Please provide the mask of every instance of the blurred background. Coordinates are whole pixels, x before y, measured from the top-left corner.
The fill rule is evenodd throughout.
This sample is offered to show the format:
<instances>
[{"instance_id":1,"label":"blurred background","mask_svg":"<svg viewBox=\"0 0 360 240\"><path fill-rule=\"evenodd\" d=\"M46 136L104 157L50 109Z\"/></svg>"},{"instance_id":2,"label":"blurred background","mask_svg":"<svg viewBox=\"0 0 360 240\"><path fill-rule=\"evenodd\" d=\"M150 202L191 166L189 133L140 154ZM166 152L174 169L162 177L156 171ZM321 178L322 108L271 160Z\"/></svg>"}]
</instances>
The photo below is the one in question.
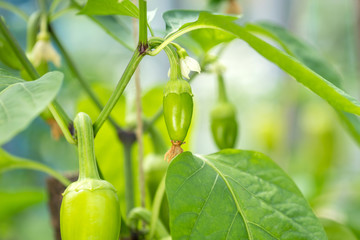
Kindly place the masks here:
<instances>
[{"instance_id":1,"label":"blurred background","mask_svg":"<svg viewBox=\"0 0 360 240\"><path fill-rule=\"evenodd\" d=\"M224 76L230 101L235 104L240 127L236 148L254 150L267 154L287 172L300 188L318 216L329 218L348 225L360 240L360 148L343 127L335 111L325 102L257 53L241 40L234 40L226 48L219 61L226 69ZM351 95L360 100L359 61L360 1L351 0L237 0L242 12L240 23L262 21L268 21L281 25L312 46L323 55L344 78L343 87ZM54 21L53 26L81 72L105 102L120 77L132 53L113 39L85 16L76 14L75 10L66 13ZM0 240L50 240L54 239L47 202L46 175L38 172L25 170L15 170L0 174ZM52 138L48 125L38 118L24 131L2 147L14 155L41 162L63 173L77 169L76 149L63 139L56 140ZM195 103L194 117L186 148L196 153L205 154L216 152L217 148L211 136L209 114L217 99L216 78L210 71L196 77L192 83ZM147 97L154 106L144 101L144 111L151 114L161 105L162 85L166 82L169 64L164 53L154 58L146 57L141 64L141 81L144 94L154 92ZM148 0L148 11L157 10L151 25L157 35L164 36L165 26L161 13L171 9L184 9L226 11L227 4L220 1L196 0ZM57 98L70 116L74 117L77 111L85 111L95 117L97 112L63 62L61 69L65 74L65 83ZM98 158L103 158L102 171L113 168L114 164L121 164L121 144L106 141L111 127L106 126L96 144ZM134 118L134 102L135 86L131 82L113 115L123 125L131 125ZM21 18L1 8L0 13L6 20L9 27L24 48L26 43L26 24ZM36 0L8 0L30 15L39 8ZM130 18L120 17L122 23L118 27L124 29L123 39L131 45L135 45L132 35ZM109 173L110 179L123 175L121 170ZM163 119L159 118L157 125L164 131ZM190 56L197 58L197 53L189 51ZM151 152L151 147L146 146L146 153ZM113 180L115 185L120 184L121 180Z\"/></svg>"}]
</instances>

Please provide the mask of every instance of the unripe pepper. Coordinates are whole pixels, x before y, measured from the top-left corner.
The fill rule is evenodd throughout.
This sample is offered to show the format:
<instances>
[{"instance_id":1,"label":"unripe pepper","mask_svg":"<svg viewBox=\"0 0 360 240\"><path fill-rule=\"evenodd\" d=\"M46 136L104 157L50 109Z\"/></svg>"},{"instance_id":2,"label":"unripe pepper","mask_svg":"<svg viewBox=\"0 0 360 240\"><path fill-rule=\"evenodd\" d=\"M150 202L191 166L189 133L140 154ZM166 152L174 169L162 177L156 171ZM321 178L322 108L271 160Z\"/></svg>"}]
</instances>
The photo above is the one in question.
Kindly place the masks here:
<instances>
[{"instance_id":1,"label":"unripe pepper","mask_svg":"<svg viewBox=\"0 0 360 240\"><path fill-rule=\"evenodd\" d=\"M77 134L79 159L79 179L68 187L63 194L63 197L60 214L60 223L62 240L118 240L120 228L120 210L118 197L115 188L109 182L100 179L97 168L94 150L94 137L92 123L90 117L84 113L80 113L75 117L74 126Z\"/></svg>"},{"instance_id":2,"label":"unripe pepper","mask_svg":"<svg viewBox=\"0 0 360 240\"><path fill-rule=\"evenodd\" d=\"M163 101L164 117L168 133L172 143L172 147L164 157L169 161L177 155L183 151L181 147L184 141L191 123L193 108L193 104L192 93L190 85L188 82L180 78L172 79L165 86Z\"/></svg>"},{"instance_id":3,"label":"unripe pepper","mask_svg":"<svg viewBox=\"0 0 360 240\"><path fill-rule=\"evenodd\" d=\"M235 144L237 136L238 126L236 119L236 115L234 106L230 103L226 102L221 102L216 105L211 112L211 126L212 134L216 144L219 149L233 148Z\"/></svg>"},{"instance_id":4,"label":"unripe pepper","mask_svg":"<svg viewBox=\"0 0 360 240\"><path fill-rule=\"evenodd\" d=\"M228 101L226 94L224 81L221 73L218 73L218 89L219 95L218 102L212 110L211 113L211 129L214 140L219 149L232 148L234 147L236 142L238 131L238 125L236 117L236 110L233 104Z\"/></svg>"}]
</instances>

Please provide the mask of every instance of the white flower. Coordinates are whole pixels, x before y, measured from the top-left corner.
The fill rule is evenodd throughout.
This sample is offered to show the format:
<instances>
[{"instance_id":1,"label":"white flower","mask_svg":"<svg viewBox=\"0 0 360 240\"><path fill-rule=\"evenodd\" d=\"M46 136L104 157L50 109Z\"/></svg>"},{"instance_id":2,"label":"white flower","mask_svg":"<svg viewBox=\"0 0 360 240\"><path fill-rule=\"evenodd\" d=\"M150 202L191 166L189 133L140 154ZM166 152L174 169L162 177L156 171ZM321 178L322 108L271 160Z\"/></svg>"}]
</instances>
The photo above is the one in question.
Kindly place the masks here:
<instances>
[{"instance_id":1,"label":"white flower","mask_svg":"<svg viewBox=\"0 0 360 240\"><path fill-rule=\"evenodd\" d=\"M60 68L61 58L60 56L51 44L50 40L45 38L38 38L38 39L32 50L31 55L30 53L31 59L32 61L35 66L39 66L40 65L42 61L51 62L56 66Z\"/></svg>"},{"instance_id":2,"label":"white flower","mask_svg":"<svg viewBox=\"0 0 360 240\"><path fill-rule=\"evenodd\" d=\"M181 73L184 78L189 79L189 74L192 70L193 71L200 73L201 69L199 64L195 59L188 56L185 56L185 58L180 58L180 63Z\"/></svg>"}]
</instances>

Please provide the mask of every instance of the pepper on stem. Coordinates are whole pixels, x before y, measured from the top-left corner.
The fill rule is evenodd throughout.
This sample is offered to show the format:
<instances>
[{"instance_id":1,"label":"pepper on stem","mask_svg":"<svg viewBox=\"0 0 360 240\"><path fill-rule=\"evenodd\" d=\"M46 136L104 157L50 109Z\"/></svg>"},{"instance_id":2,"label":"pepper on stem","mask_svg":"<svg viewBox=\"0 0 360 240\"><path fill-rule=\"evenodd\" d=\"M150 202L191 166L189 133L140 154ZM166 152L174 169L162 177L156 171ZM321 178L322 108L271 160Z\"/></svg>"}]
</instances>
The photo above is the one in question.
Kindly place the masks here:
<instances>
[{"instance_id":1,"label":"pepper on stem","mask_svg":"<svg viewBox=\"0 0 360 240\"><path fill-rule=\"evenodd\" d=\"M60 218L61 236L63 240L71 240L75 239L79 240L100 239L117 240L119 236L121 217L118 198L116 189L109 182L100 179L96 163L94 147L94 133L91 119L86 113L79 113L74 120L74 126L78 142L79 170L79 177L77 181L68 186L63 195L60 213Z\"/></svg>"}]
</instances>

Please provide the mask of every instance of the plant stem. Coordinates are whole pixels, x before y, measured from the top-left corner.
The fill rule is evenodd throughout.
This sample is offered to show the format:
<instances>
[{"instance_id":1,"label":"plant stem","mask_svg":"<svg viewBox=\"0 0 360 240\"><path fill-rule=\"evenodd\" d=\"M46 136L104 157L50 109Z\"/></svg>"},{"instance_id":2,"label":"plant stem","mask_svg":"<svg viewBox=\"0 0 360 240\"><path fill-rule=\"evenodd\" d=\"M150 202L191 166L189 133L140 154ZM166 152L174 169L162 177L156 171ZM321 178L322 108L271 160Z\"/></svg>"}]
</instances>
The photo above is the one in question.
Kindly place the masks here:
<instances>
[{"instance_id":1,"label":"plant stem","mask_svg":"<svg viewBox=\"0 0 360 240\"><path fill-rule=\"evenodd\" d=\"M37 35L39 30L39 25L41 14L41 12L39 11L35 11L37 12L32 13L29 18L27 22L27 33L26 42L27 46L26 48L26 52L31 52L32 49L36 42Z\"/></svg>"},{"instance_id":2,"label":"plant stem","mask_svg":"<svg viewBox=\"0 0 360 240\"><path fill-rule=\"evenodd\" d=\"M31 162L25 167L24 168L41 171L48 174L53 177L55 178L65 186L71 185L70 184L71 182L65 177L56 171L44 165L40 164L36 162Z\"/></svg>"},{"instance_id":3,"label":"plant stem","mask_svg":"<svg viewBox=\"0 0 360 240\"><path fill-rule=\"evenodd\" d=\"M23 11L21 9L10 3L2 1L0 1L0 8L6 9L7 10L17 15L23 19L23 20L28 21L29 16Z\"/></svg>"},{"instance_id":4,"label":"plant stem","mask_svg":"<svg viewBox=\"0 0 360 240\"><path fill-rule=\"evenodd\" d=\"M49 25L49 30L52 37L55 42L59 48L67 63L70 70L79 82L85 91L86 91L90 98L94 103L100 110L104 108L100 101L96 95L92 90L90 86L84 78L80 73L80 72L73 61L68 53L63 46L52 27L50 26ZM110 122L117 130L121 130L121 128L109 115L109 120Z\"/></svg>"},{"instance_id":5,"label":"plant stem","mask_svg":"<svg viewBox=\"0 0 360 240\"><path fill-rule=\"evenodd\" d=\"M39 9L40 9L42 13L46 14L47 13L46 8L46 4L45 0L40 0L36 1L38 2Z\"/></svg>"},{"instance_id":6,"label":"plant stem","mask_svg":"<svg viewBox=\"0 0 360 240\"><path fill-rule=\"evenodd\" d=\"M143 157L144 153L143 138L143 128L142 111L141 92L140 75L139 68L135 73L136 98L136 119L137 123L136 130L136 134L138 145L138 167L139 179L140 197L141 207L145 208L145 200L146 196L145 189L145 176L143 166Z\"/></svg>"},{"instance_id":7,"label":"plant stem","mask_svg":"<svg viewBox=\"0 0 360 240\"><path fill-rule=\"evenodd\" d=\"M62 16L67 13L69 13L69 12L74 10L74 8L69 6L70 7L67 7L58 11L55 13L50 15L49 18L49 22L52 22L56 20Z\"/></svg>"},{"instance_id":8,"label":"plant stem","mask_svg":"<svg viewBox=\"0 0 360 240\"><path fill-rule=\"evenodd\" d=\"M153 50L149 52L148 51L148 55L153 56L157 55L159 53L169 44L177 38L186 33L191 31L204 28L208 28L222 30L221 28L214 26L202 25L198 25L194 26L190 25L190 26L185 27L171 35L165 39L163 39L163 42Z\"/></svg>"},{"instance_id":9,"label":"plant stem","mask_svg":"<svg viewBox=\"0 0 360 240\"><path fill-rule=\"evenodd\" d=\"M152 37L156 36L155 35L155 34L149 23L147 23L148 28Z\"/></svg>"},{"instance_id":10,"label":"plant stem","mask_svg":"<svg viewBox=\"0 0 360 240\"><path fill-rule=\"evenodd\" d=\"M148 28L147 21L147 0L139 0L139 9L140 13L139 18L139 45L141 48L142 49L146 50L148 46L147 39L147 26Z\"/></svg>"},{"instance_id":11,"label":"plant stem","mask_svg":"<svg viewBox=\"0 0 360 240\"><path fill-rule=\"evenodd\" d=\"M131 78L140 62L144 56L144 54L140 54L136 49L123 74L114 91L103 109L100 113L97 119L94 124L94 129L95 135L97 134L99 130L106 120L115 106L117 102L121 96Z\"/></svg>"},{"instance_id":12,"label":"plant stem","mask_svg":"<svg viewBox=\"0 0 360 240\"><path fill-rule=\"evenodd\" d=\"M137 122L136 131L136 136L138 144L138 173L140 196L140 201L141 207L145 208L145 200L146 196L145 189L145 176L143 166L143 157L144 153L143 138L143 126L142 113L141 90L140 73L140 69L137 69L135 73L136 100L136 118ZM147 35L148 24L147 17L147 0L139 0L139 13L140 11L138 28L139 36L138 49L140 53L146 52L148 48ZM134 26L134 31L136 36L136 26Z\"/></svg>"},{"instance_id":13,"label":"plant stem","mask_svg":"<svg viewBox=\"0 0 360 240\"><path fill-rule=\"evenodd\" d=\"M134 228L137 226L137 222L140 220L142 220L148 224L152 223L151 222L152 216L152 212L145 208L142 208L138 207L133 209L132 210L129 214L129 223L130 227ZM155 229L156 235L161 239L162 239L169 236L169 234L166 228L163 224L160 219L158 219Z\"/></svg>"},{"instance_id":14,"label":"plant stem","mask_svg":"<svg viewBox=\"0 0 360 240\"><path fill-rule=\"evenodd\" d=\"M82 180L90 178L93 179L100 179L98 172L97 167L94 148L94 136L92 122L90 117L85 113L81 112L77 114L77 115L74 121L74 125L76 132L78 145L79 167L79 180Z\"/></svg>"},{"instance_id":15,"label":"plant stem","mask_svg":"<svg viewBox=\"0 0 360 240\"><path fill-rule=\"evenodd\" d=\"M55 42L63 56L70 70L77 79L83 88L87 93L92 100L99 109L102 109L103 107L100 101L92 90L88 83L87 82L80 73L75 64L68 53L63 46L59 39L57 35L51 26L49 26L49 31L52 37L52 38Z\"/></svg>"},{"instance_id":16,"label":"plant stem","mask_svg":"<svg viewBox=\"0 0 360 240\"><path fill-rule=\"evenodd\" d=\"M62 175L54 170L45 165L38 162L32 161L15 156L8 153L3 150L0 150L0 158L7 160L10 160L11 164L4 168L3 169L3 170L20 169L29 169L39 171L46 173L55 178L64 185L67 186L70 184L70 181Z\"/></svg>"},{"instance_id":17,"label":"plant stem","mask_svg":"<svg viewBox=\"0 0 360 240\"><path fill-rule=\"evenodd\" d=\"M165 175L159 185L155 195L153 204L152 209L152 213L150 229L150 239L153 239L157 226L158 222L160 221L159 218L160 211L162 202L165 194L165 182L166 177Z\"/></svg>"},{"instance_id":18,"label":"plant stem","mask_svg":"<svg viewBox=\"0 0 360 240\"><path fill-rule=\"evenodd\" d=\"M174 80L178 79L179 75L181 79L181 72L180 67L178 54L177 53L173 47L165 45L163 49L164 49L165 53L166 53L169 60L170 66L170 79L174 79ZM164 42L164 39L158 37L154 37L149 40L149 44L150 48L153 48L160 45Z\"/></svg>"},{"instance_id":19,"label":"plant stem","mask_svg":"<svg viewBox=\"0 0 360 240\"><path fill-rule=\"evenodd\" d=\"M15 54L31 78L34 80L40 77L39 75L33 66L29 61L25 55L17 41L12 35L11 33L6 26L5 22L1 17L0 20L0 30L9 44Z\"/></svg>"},{"instance_id":20,"label":"plant stem","mask_svg":"<svg viewBox=\"0 0 360 240\"><path fill-rule=\"evenodd\" d=\"M132 168L133 170L132 161L132 157L131 153L134 142L127 142L129 143L124 142L124 149L123 147L124 153L124 166L125 186L125 190L126 212L127 214L133 209L135 205L134 194L134 188L133 173Z\"/></svg>"},{"instance_id":21,"label":"plant stem","mask_svg":"<svg viewBox=\"0 0 360 240\"><path fill-rule=\"evenodd\" d=\"M223 77L222 73L217 73L218 87L218 98L219 102L226 102L228 101L227 97L226 90Z\"/></svg>"},{"instance_id":22,"label":"plant stem","mask_svg":"<svg viewBox=\"0 0 360 240\"><path fill-rule=\"evenodd\" d=\"M30 62L21 48L16 39L15 39L7 28L5 23L1 17L0 19L0 31L4 36L8 43L30 77L34 80L38 79L40 77L33 65ZM72 144L76 144L69 129L72 124L70 119L60 105L55 100L49 104L48 108L49 108L62 131L67 141Z\"/></svg>"}]
</instances>

